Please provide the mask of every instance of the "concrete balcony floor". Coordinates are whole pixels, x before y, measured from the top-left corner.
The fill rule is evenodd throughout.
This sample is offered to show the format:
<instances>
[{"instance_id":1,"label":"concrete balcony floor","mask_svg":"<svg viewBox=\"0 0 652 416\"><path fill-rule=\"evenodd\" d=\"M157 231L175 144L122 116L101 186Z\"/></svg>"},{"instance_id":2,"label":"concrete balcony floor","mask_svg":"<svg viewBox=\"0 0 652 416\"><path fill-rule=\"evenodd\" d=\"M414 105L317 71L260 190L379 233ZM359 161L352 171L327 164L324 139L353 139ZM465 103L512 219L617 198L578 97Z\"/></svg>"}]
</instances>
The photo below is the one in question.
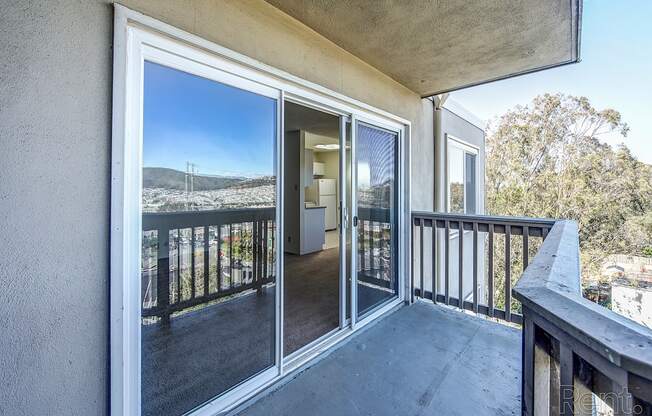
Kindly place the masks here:
<instances>
[{"instance_id":1,"label":"concrete balcony floor","mask_svg":"<svg viewBox=\"0 0 652 416\"><path fill-rule=\"evenodd\" d=\"M348 415L416 415L477 416L516 415L520 413L520 387L521 347L520 330L440 306L420 302L400 309L349 339L345 344L295 377L241 411L238 415L257 416L306 415L325 416Z\"/></svg>"}]
</instances>

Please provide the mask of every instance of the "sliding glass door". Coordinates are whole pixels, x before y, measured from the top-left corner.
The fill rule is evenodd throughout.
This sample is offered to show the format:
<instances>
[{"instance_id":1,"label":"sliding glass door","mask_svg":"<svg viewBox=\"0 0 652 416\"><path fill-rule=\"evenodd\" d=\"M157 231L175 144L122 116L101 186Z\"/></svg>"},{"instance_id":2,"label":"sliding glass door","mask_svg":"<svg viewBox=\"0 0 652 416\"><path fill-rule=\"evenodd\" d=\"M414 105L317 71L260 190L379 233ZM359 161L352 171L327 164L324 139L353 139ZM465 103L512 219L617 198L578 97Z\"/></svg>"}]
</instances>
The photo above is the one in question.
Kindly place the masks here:
<instances>
[{"instance_id":1,"label":"sliding glass door","mask_svg":"<svg viewBox=\"0 0 652 416\"><path fill-rule=\"evenodd\" d=\"M406 215L403 175L399 175L399 147L404 129L402 120L357 104L338 95L317 94L310 85L301 86L245 64L129 24L116 32L119 41L116 45L111 227L111 406L117 414L154 415L215 414L228 410L341 339L358 321L370 318L402 294L398 270L406 268L399 251L399 211ZM293 309L283 293L289 272L280 257L297 241L316 243L299 255L314 261L298 271L295 288L287 287L301 307ZM295 149L299 163L292 173L304 179L295 186L289 180L290 158L286 155L287 135L298 130L304 141ZM305 225L307 214L312 214L312 232L296 234L298 241L286 230L286 217ZM313 110L289 121L286 103L295 102ZM293 190L301 194L294 205L305 217L290 214L286 200ZM299 322L284 335L283 314ZM284 341L295 335L295 348L284 356ZM306 285L320 276L325 276L324 285ZM377 124L362 123L360 117L371 119ZM314 322L326 323L316 332Z\"/></svg>"},{"instance_id":2,"label":"sliding glass door","mask_svg":"<svg viewBox=\"0 0 652 416\"><path fill-rule=\"evenodd\" d=\"M358 121L355 125L354 148L354 199L354 243L356 255L354 267L354 275L356 279L353 290L356 294L355 298L358 320L375 309L398 297L399 289L398 266L398 209L399 203L398 160L399 138L398 132L384 129L376 126Z\"/></svg>"},{"instance_id":3,"label":"sliding glass door","mask_svg":"<svg viewBox=\"0 0 652 416\"><path fill-rule=\"evenodd\" d=\"M277 212L276 158L279 91L189 62L173 58L161 64L146 60L143 67L142 168L141 323L141 415L181 415L207 402L249 379L277 365L277 307L276 262L278 249L276 228Z\"/></svg>"}]
</instances>

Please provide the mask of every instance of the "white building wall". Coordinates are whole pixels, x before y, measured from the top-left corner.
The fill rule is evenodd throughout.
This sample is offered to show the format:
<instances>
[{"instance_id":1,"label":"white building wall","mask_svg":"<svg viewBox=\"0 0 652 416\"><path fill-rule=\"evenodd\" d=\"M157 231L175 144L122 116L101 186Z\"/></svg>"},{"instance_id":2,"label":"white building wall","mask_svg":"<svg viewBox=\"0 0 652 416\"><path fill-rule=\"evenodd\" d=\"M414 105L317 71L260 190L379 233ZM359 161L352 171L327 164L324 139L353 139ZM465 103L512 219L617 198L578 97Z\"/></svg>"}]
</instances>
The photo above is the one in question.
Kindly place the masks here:
<instances>
[{"instance_id":1,"label":"white building wall","mask_svg":"<svg viewBox=\"0 0 652 416\"><path fill-rule=\"evenodd\" d=\"M611 295L611 309L619 314L627 317L652 329L652 290L648 289L638 288L613 284Z\"/></svg>"}]
</instances>

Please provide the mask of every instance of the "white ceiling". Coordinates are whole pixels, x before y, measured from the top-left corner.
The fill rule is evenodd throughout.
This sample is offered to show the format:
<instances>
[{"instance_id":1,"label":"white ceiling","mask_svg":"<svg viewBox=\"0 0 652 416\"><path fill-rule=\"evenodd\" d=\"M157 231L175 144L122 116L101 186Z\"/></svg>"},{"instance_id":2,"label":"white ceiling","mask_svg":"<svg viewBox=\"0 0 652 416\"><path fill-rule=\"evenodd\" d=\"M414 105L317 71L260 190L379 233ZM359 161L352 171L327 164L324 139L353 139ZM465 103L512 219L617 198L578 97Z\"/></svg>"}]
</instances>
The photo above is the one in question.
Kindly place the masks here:
<instances>
[{"instance_id":1,"label":"white ceiling","mask_svg":"<svg viewBox=\"0 0 652 416\"><path fill-rule=\"evenodd\" d=\"M319 152L330 150L316 149L314 146L318 144L339 144L339 117L307 107L286 101L285 104L285 114L284 127L286 132L291 131L302 130L313 134L306 136L306 148L312 149Z\"/></svg>"}]
</instances>

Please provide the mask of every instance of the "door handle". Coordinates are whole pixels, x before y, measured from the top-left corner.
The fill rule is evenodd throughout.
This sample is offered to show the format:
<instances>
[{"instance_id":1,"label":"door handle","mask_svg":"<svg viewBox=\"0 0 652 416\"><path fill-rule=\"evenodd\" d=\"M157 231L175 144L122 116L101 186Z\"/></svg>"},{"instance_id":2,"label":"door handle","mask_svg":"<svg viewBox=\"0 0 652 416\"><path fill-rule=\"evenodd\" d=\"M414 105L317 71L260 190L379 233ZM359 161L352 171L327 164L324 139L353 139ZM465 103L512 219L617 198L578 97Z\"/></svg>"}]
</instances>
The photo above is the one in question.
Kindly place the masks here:
<instances>
[{"instance_id":1,"label":"door handle","mask_svg":"<svg viewBox=\"0 0 652 416\"><path fill-rule=\"evenodd\" d=\"M359 217L355 216L353 218L353 227L357 227L358 223L358 218Z\"/></svg>"}]
</instances>

